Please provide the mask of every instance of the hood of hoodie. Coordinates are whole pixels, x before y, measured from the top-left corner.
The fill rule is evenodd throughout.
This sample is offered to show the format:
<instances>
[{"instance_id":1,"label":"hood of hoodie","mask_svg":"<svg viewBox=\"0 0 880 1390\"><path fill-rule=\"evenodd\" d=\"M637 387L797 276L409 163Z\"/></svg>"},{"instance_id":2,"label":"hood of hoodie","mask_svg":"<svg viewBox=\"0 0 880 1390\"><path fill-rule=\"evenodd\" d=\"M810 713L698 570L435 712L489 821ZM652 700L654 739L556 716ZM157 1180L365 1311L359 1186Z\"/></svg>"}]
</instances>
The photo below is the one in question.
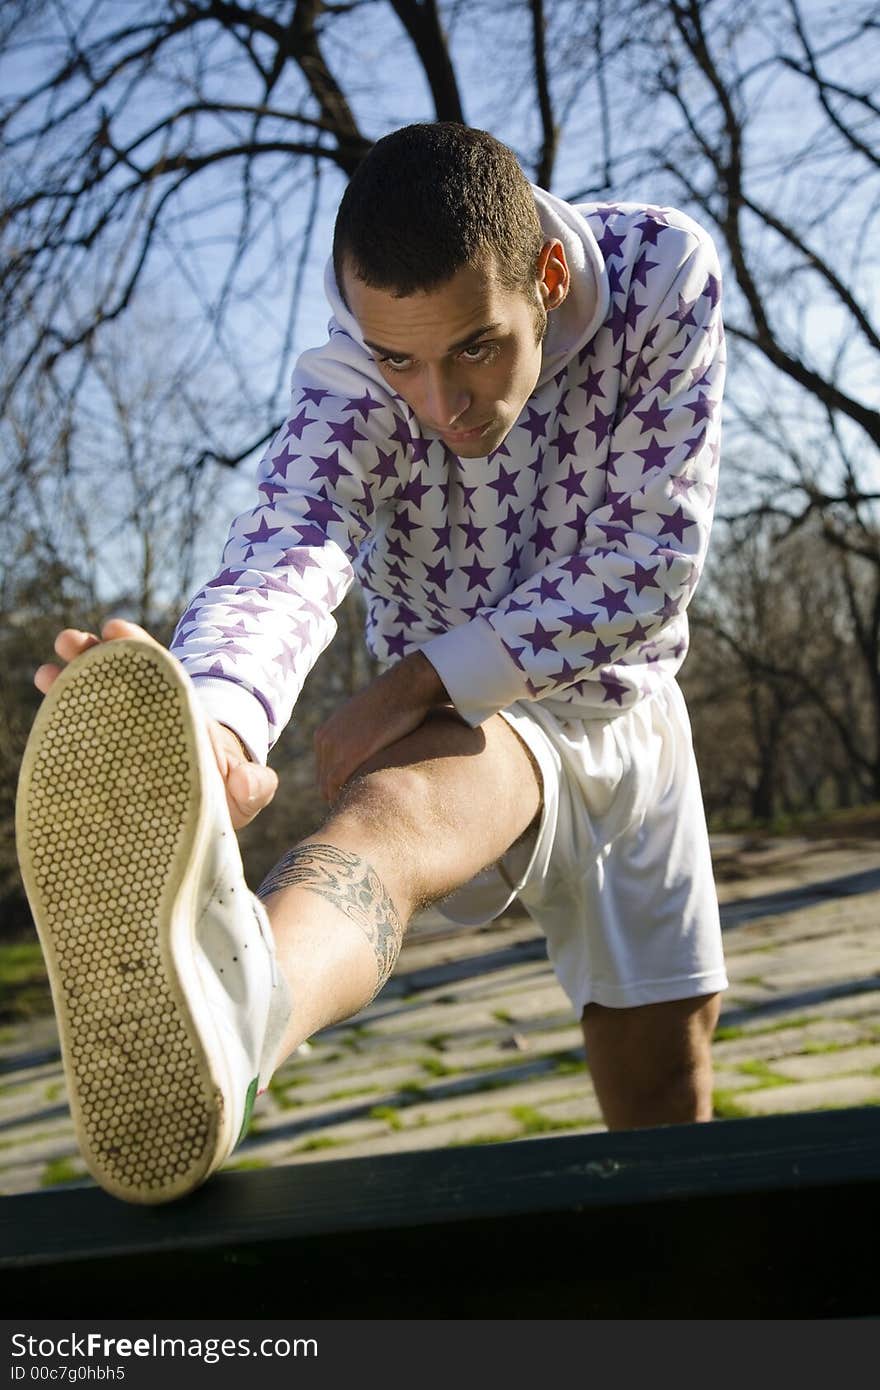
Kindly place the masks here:
<instances>
[{"instance_id":1,"label":"hood of hoodie","mask_svg":"<svg viewBox=\"0 0 880 1390\"><path fill-rule=\"evenodd\" d=\"M571 278L569 293L562 304L550 313L541 371L537 385L541 386L558 372L593 338L607 316L610 300L609 284L602 254L588 223L575 207L533 185L532 189L545 237L557 239L563 243Z\"/></svg>"},{"instance_id":2,"label":"hood of hoodie","mask_svg":"<svg viewBox=\"0 0 880 1390\"><path fill-rule=\"evenodd\" d=\"M608 279L601 251L587 222L575 207L532 184L532 188L542 228L547 238L556 238L563 244L571 277L570 291L562 304L550 313L541 370L535 390L550 379L593 338L607 315L610 300ZM343 301L336 280L331 256L325 268L324 289L332 311L331 331L338 326L360 346L374 365L372 354L364 343L357 321ZM384 385L384 381L376 366L374 376Z\"/></svg>"}]
</instances>

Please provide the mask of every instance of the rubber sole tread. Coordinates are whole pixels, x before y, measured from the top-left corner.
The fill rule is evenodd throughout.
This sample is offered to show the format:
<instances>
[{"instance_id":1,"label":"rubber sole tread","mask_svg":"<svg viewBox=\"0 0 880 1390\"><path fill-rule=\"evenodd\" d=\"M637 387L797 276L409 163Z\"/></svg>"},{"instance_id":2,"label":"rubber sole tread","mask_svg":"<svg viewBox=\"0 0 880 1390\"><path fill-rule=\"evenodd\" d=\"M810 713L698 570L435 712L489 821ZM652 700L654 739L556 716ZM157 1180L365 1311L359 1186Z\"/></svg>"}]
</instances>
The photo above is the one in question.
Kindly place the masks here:
<instances>
[{"instance_id":1,"label":"rubber sole tread","mask_svg":"<svg viewBox=\"0 0 880 1390\"><path fill-rule=\"evenodd\" d=\"M46 962L55 1006L72 1114L84 1160L98 1184L128 1201L160 1203L195 1187L216 1164L223 1103L183 993L171 953L171 919L196 838L200 785L196 743L180 676L171 657L136 640L121 640L92 647L62 671L38 711L22 763L16 809L16 832L20 867Z\"/></svg>"}]
</instances>

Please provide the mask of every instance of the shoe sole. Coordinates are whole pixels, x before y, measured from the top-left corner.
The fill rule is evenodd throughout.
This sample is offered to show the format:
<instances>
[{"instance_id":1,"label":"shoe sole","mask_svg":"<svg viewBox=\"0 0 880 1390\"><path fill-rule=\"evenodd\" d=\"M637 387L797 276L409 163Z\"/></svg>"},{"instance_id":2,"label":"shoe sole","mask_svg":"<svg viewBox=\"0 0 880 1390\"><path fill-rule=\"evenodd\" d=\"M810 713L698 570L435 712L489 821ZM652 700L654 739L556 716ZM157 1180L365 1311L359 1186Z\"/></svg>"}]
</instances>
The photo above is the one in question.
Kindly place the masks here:
<instances>
[{"instance_id":1,"label":"shoe sole","mask_svg":"<svg viewBox=\"0 0 880 1390\"><path fill-rule=\"evenodd\" d=\"M231 1115L225 1102L222 1057L211 1066L211 1023L202 1013L197 1023L198 993L193 989L194 899L206 818L200 813L204 773L186 673L167 652L137 639L122 639L93 646L63 669L40 706L25 750L15 803L18 860L48 970L77 1140L92 1176L110 1194L131 1202L156 1203L178 1198L202 1182L230 1149Z\"/></svg>"}]
</instances>

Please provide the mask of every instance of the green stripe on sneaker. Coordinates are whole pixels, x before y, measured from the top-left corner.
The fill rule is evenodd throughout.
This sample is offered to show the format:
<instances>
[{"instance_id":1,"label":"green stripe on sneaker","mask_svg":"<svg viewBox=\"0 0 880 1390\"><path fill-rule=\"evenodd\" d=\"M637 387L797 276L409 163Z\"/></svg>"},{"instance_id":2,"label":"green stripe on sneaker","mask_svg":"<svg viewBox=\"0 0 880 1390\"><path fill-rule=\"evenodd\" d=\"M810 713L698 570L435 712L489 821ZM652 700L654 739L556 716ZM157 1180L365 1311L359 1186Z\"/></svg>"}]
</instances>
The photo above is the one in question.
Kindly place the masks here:
<instances>
[{"instance_id":1,"label":"green stripe on sneaker","mask_svg":"<svg viewBox=\"0 0 880 1390\"><path fill-rule=\"evenodd\" d=\"M258 1088L258 1078L256 1075L249 1085L246 1097L244 1113L242 1124L238 1137L236 1141L236 1146L241 1143L246 1135L249 1125Z\"/></svg>"}]
</instances>

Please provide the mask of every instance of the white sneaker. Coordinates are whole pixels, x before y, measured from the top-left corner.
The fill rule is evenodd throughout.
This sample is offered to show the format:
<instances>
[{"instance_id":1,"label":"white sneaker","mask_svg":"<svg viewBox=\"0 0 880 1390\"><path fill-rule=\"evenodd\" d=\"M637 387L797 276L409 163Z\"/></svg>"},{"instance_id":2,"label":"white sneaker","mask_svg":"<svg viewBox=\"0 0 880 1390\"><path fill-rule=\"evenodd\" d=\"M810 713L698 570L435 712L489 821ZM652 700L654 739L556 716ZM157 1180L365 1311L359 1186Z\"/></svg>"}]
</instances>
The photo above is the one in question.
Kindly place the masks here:
<instances>
[{"instance_id":1,"label":"white sneaker","mask_svg":"<svg viewBox=\"0 0 880 1390\"><path fill-rule=\"evenodd\" d=\"M228 1157L246 1128L255 1094L268 1084L290 1010L288 989L276 964L272 934L263 906L247 887L222 780L194 688L183 667L164 649L134 638L96 644L65 667L42 702L28 740L19 777L16 811L17 850L24 884L47 963L77 1139L91 1174L109 1193L132 1202L155 1203L178 1198L196 1187Z\"/></svg>"}]
</instances>

